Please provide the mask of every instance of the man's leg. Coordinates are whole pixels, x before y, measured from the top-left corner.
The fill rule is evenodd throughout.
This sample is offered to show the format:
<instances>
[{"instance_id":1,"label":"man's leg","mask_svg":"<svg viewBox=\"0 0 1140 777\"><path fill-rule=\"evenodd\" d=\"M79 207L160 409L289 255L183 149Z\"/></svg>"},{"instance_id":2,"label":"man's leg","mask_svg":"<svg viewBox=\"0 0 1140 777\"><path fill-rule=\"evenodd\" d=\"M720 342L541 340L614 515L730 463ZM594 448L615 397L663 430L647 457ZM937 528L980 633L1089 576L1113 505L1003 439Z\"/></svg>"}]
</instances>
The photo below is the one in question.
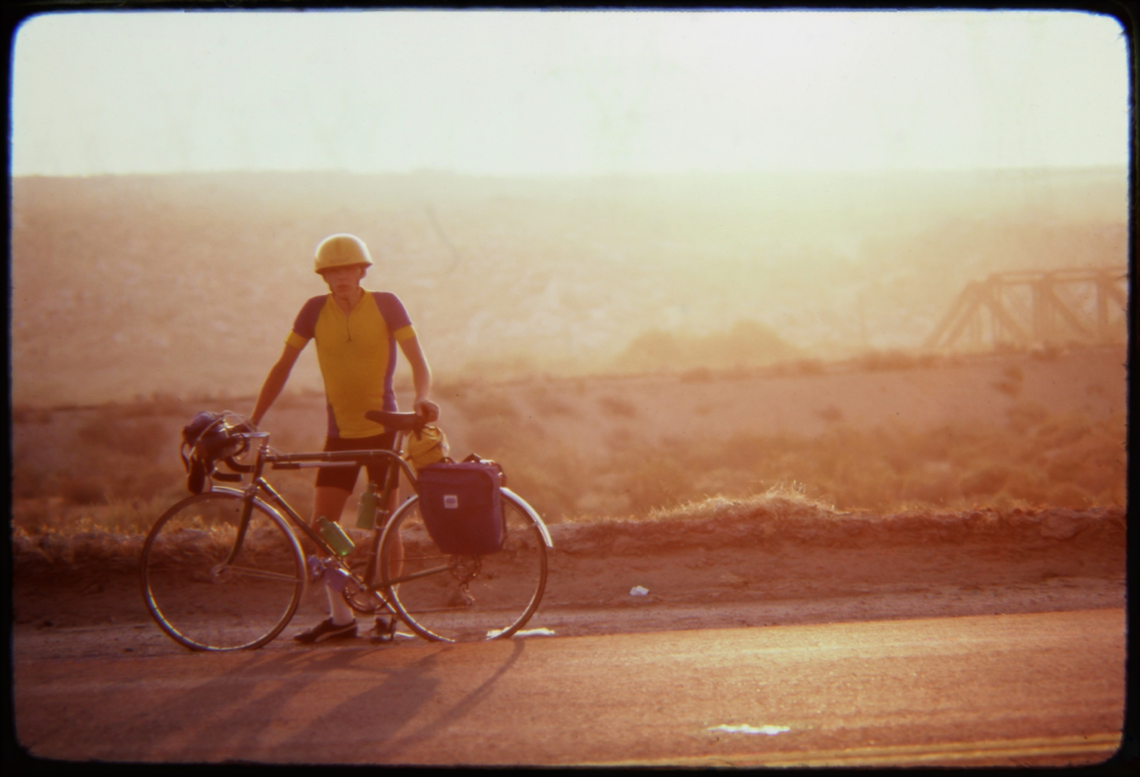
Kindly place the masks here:
<instances>
[{"instance_id":1,"label":"man's leg","mask_svg":"<svg viewBox=\"0 0 1140 777\"><path fill-rule=\"evenodd\" d=\"M341 515L352 492L338 487L318 486L315 489L313 517L310 524L314 530L319 530L318 519L324 516L328 521L339 522ZM341 595L326 586L326 592L330 608L330 615L334 625L341 626L355 621L354 612Z\"/></svg>"},{"instance_id":2,"label":"man's leg","mask_svg":"<svg viewBox=\"0 0 1140 777\"><path fill-rule=\"evenodd\" d=\"M339 522L341 515L352 492L338 487L320 486L315 486L314 505L311 522L311 526L315 530L319 529L317 522L319 518L323 516L330 521Z\"/></svg>"},{"instance_id":3,"label":"man's leg","mask_svg":"<svg viewBox=\"0 0 1140 777\"><path fill-rule=\"evenodd\" d=\"M314 501L311 524L314 530L318 530L318 519L323 517L330 521L339 523L346 504L358 479L359 467L329 467L320 469L317 474L314 492ZM294 637L298 642L309 643L338 636L356 636L355 613L345 600L341 592L332 590L326 583L326 594L329 602L330 618L312 629ZM327 438L324 447L325 452L391 448L396 433L387 433L374 437L346 440L335 438Z\"/></svg>"},{"instance_id":4,"label":"man's leg","mask_svg":"<svg viewBox=\"0 0 1140 777\"><path fill-rule=\"evenodd\" d=\"M392 553L388 560L389 564L389 574L395 578L401 574L404 555L401 535L397 532L394 536ZM389 467L397 465L386 463L380 464L369 464L366 468L370 480L375 486L378 491L382 491L389 474ZM389 519L400 504L400 490L397 477L397 485L391 491L387 505L383 505ZM397 435L393 432L386 435L376 447L390 450L394 449ZM382 530L382 525L375 527Z\"/></svg>"}]
</instances>

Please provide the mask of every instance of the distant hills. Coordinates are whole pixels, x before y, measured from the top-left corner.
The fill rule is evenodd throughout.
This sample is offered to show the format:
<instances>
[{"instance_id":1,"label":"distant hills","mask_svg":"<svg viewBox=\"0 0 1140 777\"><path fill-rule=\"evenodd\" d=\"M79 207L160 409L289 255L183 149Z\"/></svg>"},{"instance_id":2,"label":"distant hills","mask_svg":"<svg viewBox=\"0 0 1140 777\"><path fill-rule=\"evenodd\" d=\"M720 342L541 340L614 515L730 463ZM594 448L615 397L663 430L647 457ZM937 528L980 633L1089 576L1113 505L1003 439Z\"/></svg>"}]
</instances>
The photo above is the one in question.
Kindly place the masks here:
<instances>
[{"instance_id":1,"label":"distant hills","mask_svg":"<svg viewBox=\"0 0 1140 777\"><path fill-rule=\"evenodd\" d=\"M1006 269L1126 265L1127 177L1125 169L965 173L720 175L542 179L494 179L443 174L247 173L75 178L17 178L12 181L11 335L14 402L29 404L88 403L165 393L183 396L254 393L274 359L303 300L326 290L311 268L312 249L329 232L350 231L364 237L379 260L365 285L395 291L406 302L437 375L446 376L481 370L491 377L538 371L578 372L670 368L680 353L716 352L709 364L768 361L791 354L829 358L865 348L917 347L967 281ZM310 353L299 363L292 387L318 390L321 382ZM661 346L631 359L629 349L647 338Z\"/></svg>"}]
</instances>

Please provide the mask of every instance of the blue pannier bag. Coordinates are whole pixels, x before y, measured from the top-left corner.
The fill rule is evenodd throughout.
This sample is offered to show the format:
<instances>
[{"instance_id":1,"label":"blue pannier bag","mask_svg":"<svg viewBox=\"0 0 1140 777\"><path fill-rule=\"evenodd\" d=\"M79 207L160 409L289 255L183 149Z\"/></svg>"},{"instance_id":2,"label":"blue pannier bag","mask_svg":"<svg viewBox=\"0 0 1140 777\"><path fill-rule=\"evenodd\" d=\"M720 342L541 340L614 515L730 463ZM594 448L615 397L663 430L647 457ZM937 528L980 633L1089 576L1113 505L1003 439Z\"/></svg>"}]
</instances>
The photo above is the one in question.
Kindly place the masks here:
<instances>
[{"instance_id":1,"label":"blue pannier bag","mask_svg":"<svg viewBox=\"0 0 1140 777\"><path fill-rule=\"evenodd\" d=\"M432 539L443 553L455 555L483 555L497 552L505 539L501 505L501 468L493 462L479 461L466 461L461 463L442 462L427 465L420 469L417 477L421 511L428 531Z\"/></svg>"}]
</instances>

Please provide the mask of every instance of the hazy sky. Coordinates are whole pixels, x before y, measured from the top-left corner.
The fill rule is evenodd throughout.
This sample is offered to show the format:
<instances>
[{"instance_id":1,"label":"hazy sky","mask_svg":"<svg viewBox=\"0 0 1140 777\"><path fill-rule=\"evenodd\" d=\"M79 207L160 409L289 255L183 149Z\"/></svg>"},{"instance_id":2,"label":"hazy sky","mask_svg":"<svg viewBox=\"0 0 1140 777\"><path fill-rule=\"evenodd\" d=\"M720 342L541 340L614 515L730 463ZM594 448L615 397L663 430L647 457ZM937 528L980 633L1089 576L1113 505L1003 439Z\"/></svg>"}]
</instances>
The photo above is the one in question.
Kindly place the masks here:
<instances>
[{"instance_id":1,"label":"hazy sky","mask_svg":"<svg viewBox=\"0 0 1140 777\"><path fill-rule=\"evenodd\" d=\"M363 12L182 12L57 14L31 18L18 32L13 60L12 173L52 175L238 170L412 171L419 168L502 175L797 169L839 170L916 169L1124 164L1128 161L1127 50L1121 27L1113 18L1073 12Z\"/></svg>"}]
</instances>

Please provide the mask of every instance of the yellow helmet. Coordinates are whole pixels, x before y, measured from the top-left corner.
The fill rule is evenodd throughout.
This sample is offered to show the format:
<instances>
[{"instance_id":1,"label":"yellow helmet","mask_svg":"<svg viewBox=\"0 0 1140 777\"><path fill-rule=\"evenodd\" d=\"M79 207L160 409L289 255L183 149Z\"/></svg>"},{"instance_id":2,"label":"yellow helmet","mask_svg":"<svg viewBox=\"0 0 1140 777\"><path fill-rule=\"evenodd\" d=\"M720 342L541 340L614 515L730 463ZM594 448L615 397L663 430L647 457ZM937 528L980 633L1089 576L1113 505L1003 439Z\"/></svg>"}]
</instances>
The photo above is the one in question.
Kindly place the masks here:
<instances>
[{"instance_id":1,"label":"yellow helmet","mask_svg":"<svg viewBox=\"0 0 1140 777\"><path fill-rule=\"evenodd\" d=\"M358 265L369 266L373 263L366 245L363 241L354 235L346 234L334 234L321 241L316 250L315 261L315 272L319 274L336 267L354 266Z\"/></svg>"}]
</instances>

